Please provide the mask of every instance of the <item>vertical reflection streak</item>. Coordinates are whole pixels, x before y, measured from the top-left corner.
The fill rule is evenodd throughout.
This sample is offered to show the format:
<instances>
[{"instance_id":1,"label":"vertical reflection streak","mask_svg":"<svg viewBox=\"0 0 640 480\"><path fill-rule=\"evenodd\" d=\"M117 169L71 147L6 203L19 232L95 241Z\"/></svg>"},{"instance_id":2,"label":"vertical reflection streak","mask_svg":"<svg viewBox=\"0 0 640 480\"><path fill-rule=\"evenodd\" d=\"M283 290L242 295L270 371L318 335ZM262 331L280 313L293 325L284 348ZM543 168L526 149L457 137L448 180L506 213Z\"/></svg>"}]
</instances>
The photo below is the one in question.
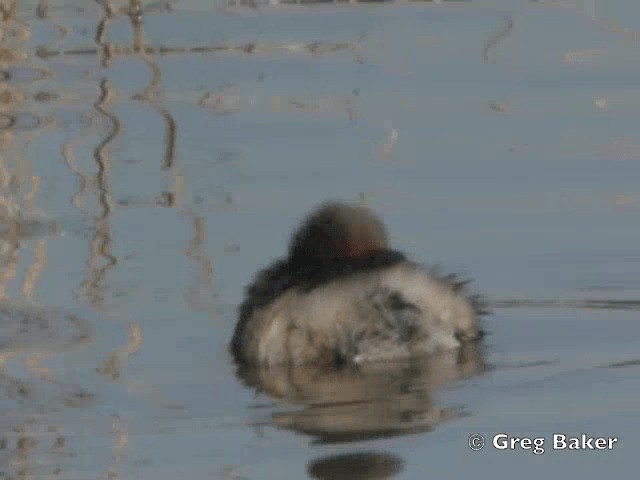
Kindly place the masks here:
<instances>
[{"instance_id":1,"label":"vertical reflection streak","mask_svg":"<svg viewBox=\"0 0 640 480\"><path fill-rule=\"evenodd\" d=\"M26 270L22 288L23 297L30 303L34 303L34 293L37 283L48 263L47 252L48 240L46 236L36 241L33 253L33 262ZM25 196L24 202L28 213L28 217L33 217L35 208L34 201L39 190L41 180L39 176L31 176L31 190Z\"/></svg>"},{"instance_id":2,"label":"vertical reflection streak","mask_svg":"<svg viewBox=\"0 0 640 480\"><path fill-rule=\"evenodd\" d=\"M38 178L31 175L30 167L23 154L24 145L28 144L28 138L17 137L10 130L0 136L0 221L4 230L0 233L0 303L9 302L6 288L9 281L16 277L21 254L21 240L25 237L24 227L33 208L33 200L39 186ZM11 430L15 439L15 447L6 460L6 465L11 467L15 473L15 477L4 471L4 461L0 466L0 477L30 479L38 467L37 448L38 441L34 436L25 432L31 429L35 419L20 415ZM27 40L31 34L30 24L17 17L18 0L2 0L0 4L0 42L8 54L8 62L21 57ZM18 402L29 394L28 385L12 377L6 372L4 363L13 353L5 352L0 354L0 383L6 383L15 392ZM10 117L14 117L16 104L24 99L25 95L21 92L10 96L10 102L3 102L3 113ZM27 279L33 287L43 264L36 258L33 265L27 269ZM42 241L36 246L35 257L46 255L46 241ZM26 179L31 179L31 191L24 194ZM14 128L14 123L10 121L6 128L10 129ZM2 317L2 323L6 323L7 319ZM16 147L16 138L20 141ZM18 83L18 90L23 87Z\"/></svg>"},{"instance_id":3,"label":"vertical reflection streak","mask_svg":"<svg viewBox=\"0 0 640 480\"><path fill-rule=\"evenodd\" d=\"M139 57L146 63L150 70L151 76L149 83L140 94L135 95L133 98L146 103L157 112L162 118L165 125L165 151L163 157L162 170L173 170L175 165L175 157L177 137L177 123L169 111L159 103L157 99L160 94L161 86L161 72L154 58L149 54L145 45L142 11L139 1L135 0L131 0L130 5L130 18L134 34L134 50ZM175 194L169 193L162 196L169 199L167 206L174 206Z\"/></svg>"},{"instance_id":4,"label":"vertical reflection streak","mask_svg":"<svg viewBox=\"0 0 640 480\"><path fill-rule=\"evenodd\" d=\"M10 20L15 20L16 18L18 0L2 0L0 3L0 19L2 22L6 22Z\"/></svg>"},{"instance_id":5,"label":"vertical reflection streak","mask_svg":"<svg viewBox=\"0 0 640 480\"><path fill-rule=\"evenodd\" d=\"M112 203L109 180L110 164L108 153L109 144L120 134L120 121L112 114L106 110L105 106L109 103L111 90L108 80L103 79L101 83L101 95L93 107L108 120L111 128L105 138L94 150L94 159L97 165L96 182L96 187L98 191L98 202L102 212L96 217L96 230L90 245L90 257L88 261L89 274L91 278L84 283L90 300L96 308L104 307L104 299L105 281L108 271L118 263L118 259L112 254L112 235L110 223L110 219L112 212ZM106 263L100 267L100 258L104 259Z\"/></svg>"},{"instance_id":6,"label":"vertical reflection streak","mask_svg":"<svg viewBox=\"0 0 640 480\"><path fill-rule=\"evenodd\" d=\"M46 19L48 16L48 0L40 0L36 8L36 18L41 19Z\"/></svg>"},{"instance_id":7,"label":"vertical reflection streak","mask_svg":"<svg viewBox=\"0 0 640 480\"><path fill-rule=\"evenodd\" d=\"M207 307L207 301L202 298L208 295L212 284L213 270L213 266L209 257L202 251L202 247L207 238L207 220L199 216L192 216L193 220L193 224L194 236L185 251L186 256L194 261L199 267L199 275L194 285L187 288L186 295L187 303L192 309L197 310Z\"/></svg>"},{"instance_id":8,"label":"vertical reflection streak","mask_svg":"<svg viewBox=\"0 0 640 480\"><path fill-rule=\"evenodd\" d=\"M75 165L75 156L73 152L73 148L77 140L81 136L71 136L63 145L61 151L62 156L69 171L76 175L80 182L79 190L71 195L70 203L83 213L85 206L84 197L88 189L89 182L87 176ZM82 138L88 133L88 129L85 129L82 133Z\"/></svg>"},{"instance_id":9,"label":"vertical reflection streak","mask_svg":"<svg viewBox=\"0 0 640 480\"><path fill-rule=\"evenodd\" d=\"M110 128L104 139L95 148L93 157L97 167L95 185L97 189L98 203L101 211L96 218L96 231L90 243L90 254L87 264L89 278L83 282L83 289L94 307L103 309L106 286L105 282L108 271L118 263L117 257L112 254L112 247L113 241L110 223L110 219L113 208L109 178L110 168L109 147L121 130L120 120L106 108L112 99L112 88L107 78L103 78L100 84L100 94L98 99L94 104L94 108L102 117L106 119ZM96 27L96 41L102 48L101 65L106 66L110 63L111 55L109 45L105 42L106 30L113 15L113 11L109 0L99 2L103 7L104 15ZM99 259L103 259L105 262L101 267Z\"/></svg>"},{"instance_id":10,"label":"vertical reflection streak","mask_svg":"<svg viewBox=\"0 0 640 480\"><path fill-rule=\"evenodd\" d=\"M510 35L513 30L514 23L513 18L510 14L504 17L503 22L498 31L490 36L484 44L482 56L485 63L495 63L495 58L493 61L491 58L490 52L496 48L501 41Z\"/></svg>"},{"instance_id":11,"label":"vertical reflection streak","mask_svg":"<svg viewBox=\"0 0 640 480\"><path fill-rule=\"evenodd\" d=\"M165 125L164 140L164 152L161 170L169 172L173 179L173 191L165 192L161 195L162 206L171 207L180 205L180 196L184 189L184 177L176 172L175 161L177 138L177 123L168 109L160 104L158 98L161 94L161 72L157 63L146 47L143 24L142 9L139 0L130 0L129 16L134 34L134 43L133 48L139 58L147 64L151 75L148 85L138 94L133 96L133 99L146 103L160 115ZM186 301L192 309L201 309L206 306L206 302L202 300L202 291L208 291L211 285L213 268L211 260L202 251L202 246L207 237L207 226L205 218L194 216L189 210L186 215L192 219L194 235L185 252L186 256L196 262L199 266L199 274L195 286L188 287L186 293Z\"/></svg>"},{"instance_id":12,"label":"vertical reflection streak","mask_svg":"<svg viewBox=\"0 0 640 480\"><path fill-rule=\"evenodd\" d=\"M143 25L141 16L137 16L135 21L132 20L132 25L134 29L136 41L136 50L141 59L148 65L151 73L151 78L149 84L137 98L142 101L147 103L162 116L165 126L165 152L163 157L162 170L172 170L175 164L175 155L177 132L177 125L174 118L167 109L158 103L157 98L160 94L161 86L161 73L157 64L151 55L147 53L145 46ZM133 0L132 3L138 3Z\"/></svg>"},{"instance_id":13,"label":"vertical reflection streak","mask_svg":"<svg viewBox=\"0 0 640 480\"><path fill-rule=\"evenodd\" d=\"M110 44L105 41L107 31L113 17L113 9L110 0L95 0L103 9L104 14L102 18L99 22L96 28L95 42L100 46L101 52L101 59L100 63L102 67L108 67L111 62L112 56Z\"/></svg>"},{"instance_id":14,"label":"vertical reflection streak","mask_svg":"<svg viewBox=\"0 0 640 480\"><path fill-rule=\"evenodd\" d=\"M6 291L8 283L16 277L20 256L20 202L18 197L19 185L15 167L18 162L12 162L7 159L18 159L20 155L15 146L16 137L12 131L15 123L15 113L14 104L24 97L15 91L9 96L10 101L5 104L2 112L7 121L0 139L0 221L4 227L0 240L0 302L8 300ZM7 45L7 62L20 57L17 53L19 49L11 47L14 40L23 38L27 34L16 26L21 23L17 17L17 1L8 0L0 3L0 42Z\"/></svg>"},{"instance_id":15,"label":"vertical reflection streak","mask_svg":"<svg viewBox=\"0 0 640 480\"><path fill-rule=\"evenodd\" d=\"M34 292L37 282L48 263L47 250L48 242L46 238L41 238L36 243L34 250L34 261L28 268L25 274L25 276L22 289L25 300L30 302L34 302Z\"/></svg>"},{"instance_id":16,"label":"vertical reflection streak","mask_svg":"<svg viewBox=\"0 0 640 480\"><path fill-rule=\"evenodd\" d=\"M4 229L0 238L0 302L6 301L8 297L6 291L8 283L16 277L18 264L20 258L19 225L17 221L19 211L13 194L14 176L11 168L7 163L5 153L7 149L15 140L15 136L6 132L0 139L0 220L4 225Z\"/></svg>"}]
</instances>

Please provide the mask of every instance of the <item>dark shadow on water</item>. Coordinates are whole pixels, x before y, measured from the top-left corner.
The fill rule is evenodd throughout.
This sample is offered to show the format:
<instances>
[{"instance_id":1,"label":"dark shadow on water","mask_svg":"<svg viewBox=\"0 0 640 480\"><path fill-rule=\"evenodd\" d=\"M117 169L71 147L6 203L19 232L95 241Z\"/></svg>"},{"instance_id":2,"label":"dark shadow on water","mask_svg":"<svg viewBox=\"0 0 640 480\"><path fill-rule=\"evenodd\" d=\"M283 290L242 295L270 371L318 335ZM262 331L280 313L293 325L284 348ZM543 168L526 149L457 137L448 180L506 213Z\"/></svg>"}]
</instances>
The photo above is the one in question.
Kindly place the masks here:
<instances>
[{"instance_id":1,"label":"dark shadow on water","mask_svg":"<svg viewBox=\"0 0 640 480\"><path fill-rule=\"evenodd\" d=\"M311 462L308 467L307 472L310 477L321 480L341 480L345 479L354 480L365 479L369 480L388 479L393 477L402 471L404 462L398 456L388 453L364 452L346 454L325 456Z\"/></svg>"},{"instance_id":2,"label":"dark shadow on water","mask_svg":"<svg viewBox=\"0 0 640 480\"><path fill-rule=\"evenodd\" d=\"M278 401L270 420L262 422L279 428L309 435L315 444L329 444L367 440L429 431L439 423L465 415L462 407L436 405L433 395L440 387L480 374L486 370L481 343L467 345L457 351L448 352L423 358L392 362L384 362L333 369L310 366L261 369L240 368L237 373L240 379L250 386L269 395Z\"/></svg>"},{"instance_id":3,"label":"dark shadow on water","mask_svg":"<svg viewBox=\"0 0 640 480\"><path fill-rule=\"evenodd\" d=\"M639 367L640 365L640 361L639 357L634 359L624 360L624 361L612 363L604 367L607 368L618 368Z\"/></svg>"},{"instance_id":4,"label":"dark shadow on water","mask_svg":"<svg viewBox=\"0 0 640 480\"><path fill-rule=\"evenodd\" d=\"M507 299L503 300L496 300L489 303L488 308L564 308L608 310L636 310L640 309L640 300L630 299L625 300L613 299L594 299L548 300Z\"/></svg>"}]
</instances>

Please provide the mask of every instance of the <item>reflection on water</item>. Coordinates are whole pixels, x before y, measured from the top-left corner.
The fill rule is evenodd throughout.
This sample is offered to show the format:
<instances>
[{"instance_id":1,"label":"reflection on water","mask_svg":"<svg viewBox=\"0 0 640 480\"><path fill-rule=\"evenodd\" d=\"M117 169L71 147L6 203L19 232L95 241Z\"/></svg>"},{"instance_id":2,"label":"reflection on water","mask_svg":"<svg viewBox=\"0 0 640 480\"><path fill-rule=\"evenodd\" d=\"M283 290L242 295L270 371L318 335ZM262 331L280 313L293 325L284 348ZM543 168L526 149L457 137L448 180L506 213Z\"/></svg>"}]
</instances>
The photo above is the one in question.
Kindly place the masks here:
<instances>
[{"instance_id":1,"label":"reflection on water","mask_svg":"<svg viewBox=\"0 0 640 480\"><path fill-rule=\"evenodd\" d=\"M635 56L616 56L617 40L591 40L593 20L579 26L555 16L562 6L572 5L632 40L635 16L618 11L623 2L565 0L561 2L399 2L395 5L266 6L314 1L179 0L175 1L107 0L86 1L0 0L0 478L167 478L194 467L194 479L236 470L221 463L247 464L240 452L259 442L246 426L246 404L224 351L242 282L266 251L273 255L288 218L326 195L362 195L382 203L419 258L456 260L478 278L482 290L501 274L520 289L493 300L493 308L564 308L634 314L640 307L631 289L638 286L637 259L616 241L637 236L637 164L638 154ZM445 420L477 413L436 399L446 386L485 373L485 357L478 346L417 362L371 365L336 371L307 368L238 371L244 383L275 398L275 407L253 422L308 435L315 444L307 475L319 478L390 478L415 461L378 451L333 455L333 444L428 431ZM553 337L555 323L534 343L499 359L504 371L562 368L566 341L538 356L529 354ZM637 354L626 351L597 359L598 371L631 376L638 366ZM552 298L565 298L556 285L572 289L567 301L535 299L526 282L537 273L544 285L569 276L549 287ZM542 237L538 252L558 252L547 265L525 256L539 244L524 237ZM599 217L597 187L616 208ZM566 86L583 82L584 95L568 98ZM539 36L558 23L552 49ZM578 192L577 207L557 192ZM524 266L506 265L510 258L533 260ZM582 248L582 255L575 262L564 252ZM255 478L283 478L282 474L256 472ZM578 141L560 136L569 124ZM592 137L595 154L579 142ZM543 170L553 171L553 179L539 177ZM262 467L263 457L248 461ZM500 6L472 9L480 3ZM557 55L537 56L557 48Z\"/></svg>"},{"instance_id":2,"label":"reflection on water","mask_svg":"<svg viewBox=\"0 0 640 480\"><path fill-rule=\"evenodd\" d=\"M433 398L438 389L448 384L483 373L485 366L481 345L474 343L452 352L447 352L429 357L398 362L384 362L334 369L314 367L240 368L237 373L243 381L277 399L279 407L269 423L278 427L306 434L312 437L316 443L349 442L428 431L438 424L464 414L457 408L436 405Z\"/></svg>"},{"instance_id":3,"label":"reflection on water","mask_svg":"<svg viewBox=\"0 0 640 480\"><path fill-rule=\"evenodd\" d=\"M311 478L322 480L380 480L392 478L403 470L403 462L397 455L386 453L362 452L358 453L326 456L311 462L308 468L308 473Z\"/></svg>"},{"instance_id":4,"label":"reflection on water","mask_svg":"<svg viewBox=\"0 0 640 480\"><path fill-rule=\"evenodd\" d=\"M66 126L52 121L47 104L60 98L59 92L39 90L40 83L53 78L53 74L41 66L31 64L34 52L30 48L31 24L19 16L18 1L1 3L0 38L2 45L0 53L0 233L0 477L5 478L31 478L62 474L65 460L70 454L63 425L48 418L67 409L86 409L97 396L90 388L68 381L64 372L51 366L53 354L79 348L93 341L93 324L81 316L56 307L38 305L38 286L49 265L49 246L51 239L64 232L63 222L49 217L49 207L43 197L50 196L52 179L36 175L42 161L55 162L50 147L46 159L34 158L30 153L30 146L53 129ZM107 108L109 97L108 81L104 80L94 105L96 111L112 123L111 132L107 133L94 150L97 172L94 180L73 165L73 142L69 141L61 149L70 170L83 180L83 191L95 189L100 207L95 219L94 235L90 242L88 265L91 302L98 308L104 295L104 276L117 260L111 253L109 162L109 145L117 134L117 118L109 116ZM97 369L106 376L116 377L116 367L143 343L140 328L132 321L130 342L109 355L105 362L110 368L108 372ZM37 18L46 18L47 1L38 4ZM19 282L18 289L14 288L14 281Z\"/></svg>"}]
</instances>

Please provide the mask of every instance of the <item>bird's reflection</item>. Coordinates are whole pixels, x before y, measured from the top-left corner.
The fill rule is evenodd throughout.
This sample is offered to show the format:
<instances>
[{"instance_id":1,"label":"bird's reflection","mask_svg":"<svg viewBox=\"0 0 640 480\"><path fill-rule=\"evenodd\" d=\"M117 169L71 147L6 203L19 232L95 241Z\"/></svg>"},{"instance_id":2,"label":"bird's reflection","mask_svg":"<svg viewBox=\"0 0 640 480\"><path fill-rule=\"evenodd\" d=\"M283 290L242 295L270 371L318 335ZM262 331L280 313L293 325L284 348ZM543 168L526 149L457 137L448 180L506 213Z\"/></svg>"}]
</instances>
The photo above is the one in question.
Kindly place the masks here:
<instances>
[{"instance_id":1,"label":"bird's reflection","mask_svg":"<svg viewBox=\"0 0 640 480\"><path fill-rule=\"evenodd\" d=\"M365 440L428 431L440 423L463 414L462 409L436 405L432 395L439 387L479 374L485 370L481 344L473 342L456 351L398 362L375 363L346 368L332 369L310 366L261 369L255 368L240 368L237 373L246 384L266 393L278 400L281 405L268 422L277 427L304 433L312 437L315 443L333 443Z\"/></svg>"},{"instance_id":2,"label":"bird's reflection","mask_svg":"<svg viewBox=\"0 0 640 480\"><path fill-rule=\"evenodd\" d=\"M375 480L390 479L402 471L403 467L403 462L398 456L388 453L366 452L354 453L328 456L312 461L309 465L307 470L309 477L321 480L357 480L361 479L365 480Z\"/></svg>"}]
</instances>

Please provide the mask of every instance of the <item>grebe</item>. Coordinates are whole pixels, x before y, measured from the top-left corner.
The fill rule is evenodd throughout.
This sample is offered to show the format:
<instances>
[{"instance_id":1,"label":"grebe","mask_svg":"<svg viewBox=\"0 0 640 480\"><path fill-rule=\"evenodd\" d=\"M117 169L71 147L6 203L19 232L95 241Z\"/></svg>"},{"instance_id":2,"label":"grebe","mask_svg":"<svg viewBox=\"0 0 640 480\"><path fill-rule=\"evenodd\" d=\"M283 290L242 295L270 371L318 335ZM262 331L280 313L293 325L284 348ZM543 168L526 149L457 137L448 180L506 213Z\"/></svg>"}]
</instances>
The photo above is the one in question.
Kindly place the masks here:
<instances>
[{"instance_id":1,"label":"grebe","mask_svg":"<svg viewBox=\"0 0 640 480\"><path fill-rule=\"evenodd\" d=\"M257 274L252 284L247 287L245 298L239 309L239 318L230 346L231 353L239 364L258 366L293 365L336 365L412 357L456 348L462 343L480 338L479 317L482 312L477 298L467 293L464 281L458 281L454 275L444 276L407 259L404 254L390 248L384 224L373 212L364 206L330 202L319 206L302 223L292 237L286 258L278 260Z\"/></svg>"}]
</instances>

